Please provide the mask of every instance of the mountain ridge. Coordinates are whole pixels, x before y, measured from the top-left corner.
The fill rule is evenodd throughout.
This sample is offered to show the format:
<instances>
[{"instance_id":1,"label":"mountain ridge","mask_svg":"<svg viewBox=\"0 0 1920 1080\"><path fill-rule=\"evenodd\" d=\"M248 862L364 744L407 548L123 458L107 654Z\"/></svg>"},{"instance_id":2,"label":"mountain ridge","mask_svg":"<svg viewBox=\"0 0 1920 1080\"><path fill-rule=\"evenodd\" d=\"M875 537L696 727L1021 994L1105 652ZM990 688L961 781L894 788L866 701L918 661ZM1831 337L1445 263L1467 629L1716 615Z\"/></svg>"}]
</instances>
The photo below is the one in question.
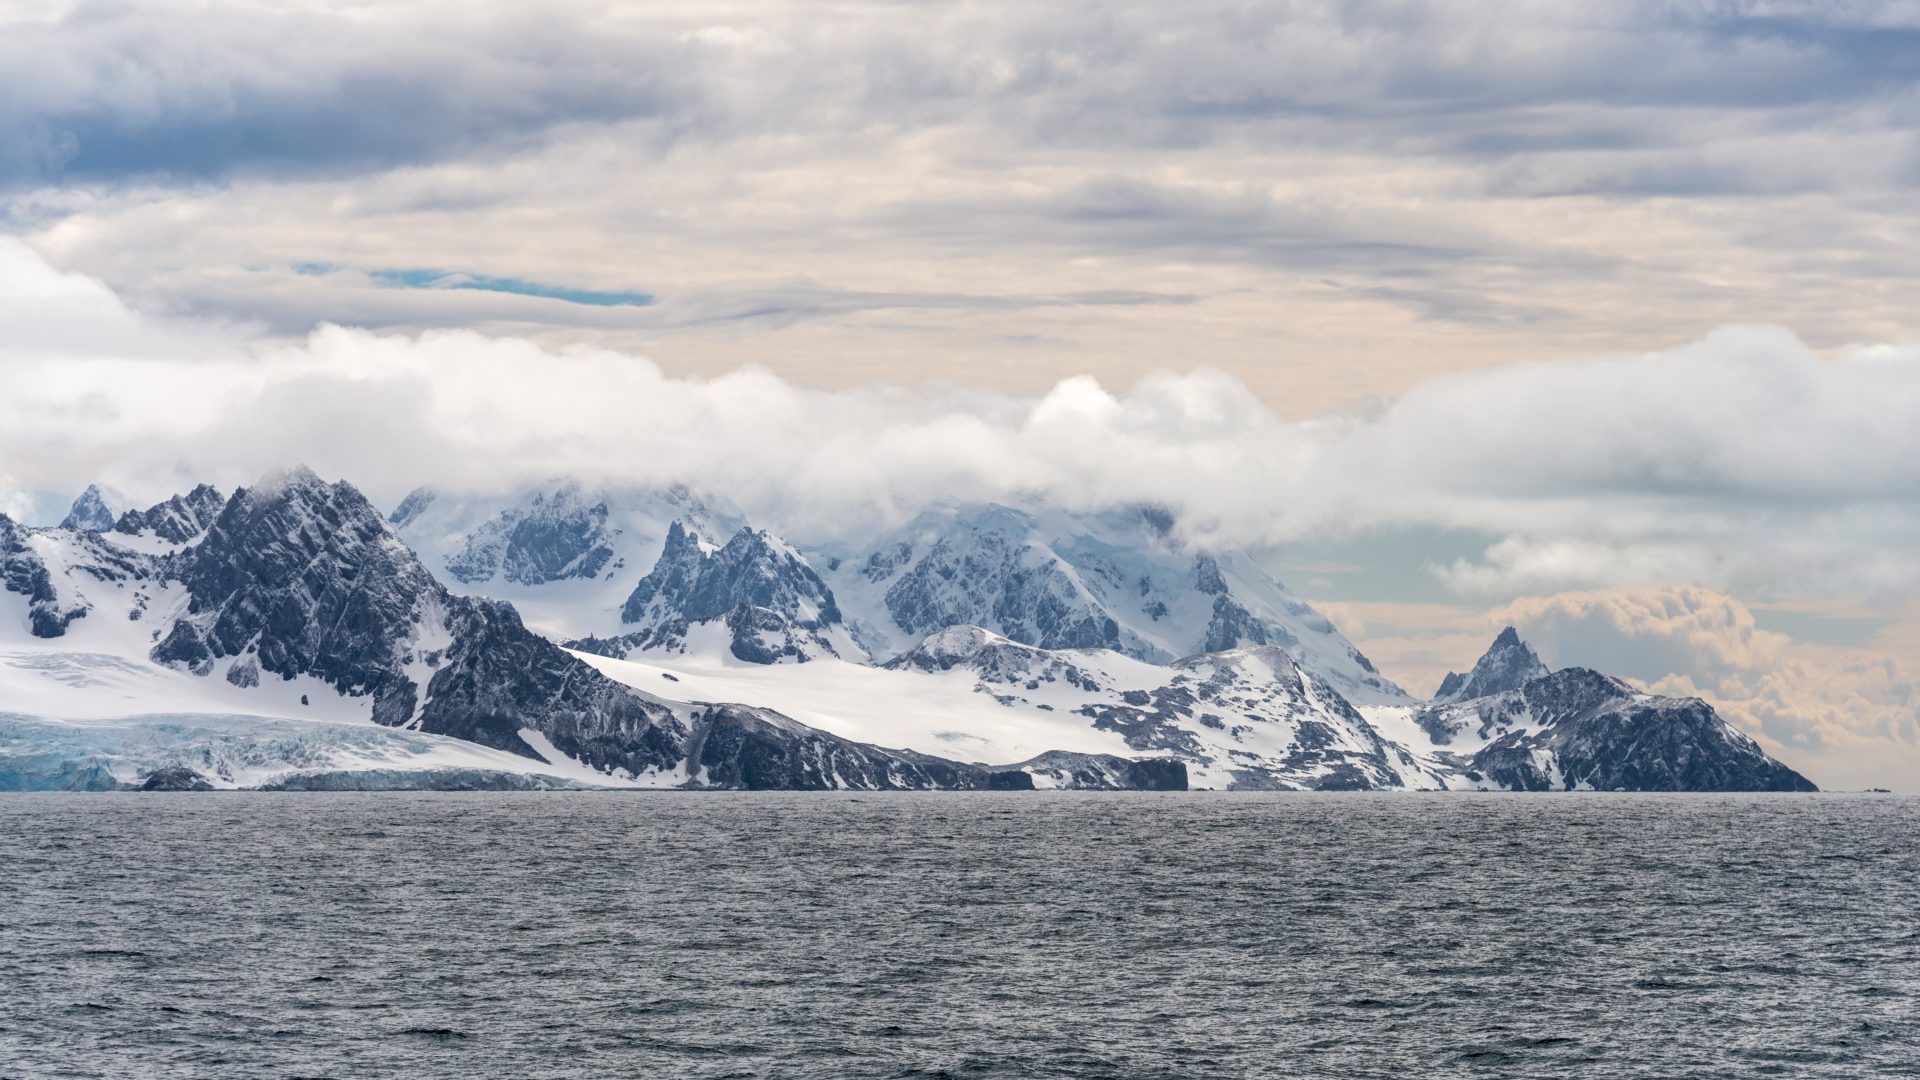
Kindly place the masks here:
<instances>
[{"instance_id":1,"label":"mountain ridge","mask_svg":"<svg viewBox=\"0 0 1920 1080\"><path fill-rule=\"evenodd\" d=\"M847 554L805 548L720 513L685 488L641 496L602 495L568 483L526 496L511 513L418 490L385 516L351 485L296 468L275 472L225 498L207 486L119 518L112 529L28 529L0 515L0 602L17 607L22 648L0 656L0 683L48 693L48 677L71 685L60 708L112 709L90 686L172 679L191 696L341 717L505 753L564 783L1005 788L1169 785L1241 788L1609 788L1808 790L1812 785L1698 702L1653 697L1581 668L1552 673L1509 626L1466 675L1450 673L1433 701L1416 702L1384 679L1330 623L1239 554L1186 549L1164 516L1138 510L1088 516L997 508L949 509ZM626 635L573 639L571 652L528 627L516 607L529 594L538 602L608 604L629 627ZM424 528L450 559L499 538L490 578L444 582L401 534ZM576 574L595 537L626 547ZM636 536L658 530L660 550L644 569ZM734 526L725 545L701 537L715 523ZM894 650L906 624L933 628ZM361 766L366 775L397 783L393 768ZM979 613L1000 628L944 620ZM463 763L447 776L493 775Z\"/></svg>"}]
</instances>

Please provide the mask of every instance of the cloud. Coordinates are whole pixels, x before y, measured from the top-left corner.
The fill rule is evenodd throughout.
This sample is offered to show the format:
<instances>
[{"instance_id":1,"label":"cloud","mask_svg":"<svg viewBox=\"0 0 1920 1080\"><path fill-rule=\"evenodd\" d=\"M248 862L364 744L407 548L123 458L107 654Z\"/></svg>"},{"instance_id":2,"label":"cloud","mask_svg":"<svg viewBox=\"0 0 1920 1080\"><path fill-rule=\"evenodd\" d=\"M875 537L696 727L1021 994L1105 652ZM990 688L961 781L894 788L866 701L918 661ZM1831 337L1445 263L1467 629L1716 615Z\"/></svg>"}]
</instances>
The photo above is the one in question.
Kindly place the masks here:
<instances>
[{"instance_id":1,"label":"cloud","mask_svg":"<svg viewBox=\"0 0 1920 1080\"><path fill-rule=\"evenodd\" d=\"M907 369L1026 393L1089 369L1118 385L1178 356L1230 370L1266 401L1297 417L1367 395L1398 396L1436 370L1663 345L1758 316L1790 325L1816 347L1903 339L1918 331L1907 297L1920 241L1912 132L1920 107L1909 20L1894 5L1229 2L1171 5L1125 0L1078 6L860 3L818 11L762 2L269 4L198 0L166 6L84 3L0 8L0 226L146 309L256 325L295 338L322 322L413 331L458 326L649 353L670 370L716 372L758 362L807 381L854 381ZM653 295L647 314L509 296L450 298L292 273L301 265L445 269L504 282L554 284L580 296ZM1105 305L1096 319L1068 305L1001 304L994 298L1123 296L1192 297L1192 304ZM1003 356L1017 342L1047 342L1046 355Z\"/></svg>"},{"instance_id":2,"label":"cloud","mask_svg":"<svg viewBox=\"0 0 1920 1080\"><path fill-rule=\"evenodd\" d=\"M1131 289L1020 293L959 292L836 288L817 281L739 282L727 285L685 288L663 297L632 289L606 289L434 270L363 270L331 266L265 267L227 276L209 285L198 284L174 306L207 316L245 306L272 332L301 338L317 325L346 322L367 329L467 328L488 331L520 332L554 322L605 331L657 332L714 327L785 327L804 322L882 313L999 313L1051 309L1089 309L1188 305L1196 301L1192 295Z\"/></svg>"},{"instance_id":3,"label":"cloud","mask_svg":"<svg viewBox=\"0 0 1920 1080\"><path fill-rule=\"evenodd\" d=\"M495 489L563 474L631 483L702 482L728 492L773 525L816 537L906 515L935 498L1012 499L1033 495L1090 508L1148 502L1176 508L1195 536L1252 547L1410 527L1467 529L1499 538L1480 561L1461 560L1441 572L1460 591L1496 594L1687 579L1724 588L1912 594L1920 585L1920 349L1876 347L1823 360L1782 330L1738 327L1660 354L1492 369L1431 379L1398 399L1300 421L1285 421L1234 378L1214 370L1151 374L1119 392L1081 375L1031 397L933 385L816 389L753 367L712 378L673 377L639 356L598 348L549 349L525 340L454 330L403 336L329 326L287 346L230 336L191 354L181 344L214 332L140 318L96 283L55 271L18 244L0 242L0 331L0 374L11 391L0 404L0 451L21 487L70 491L99 478L157 498L190 478L240 483L274 465L298 459L391 499L418 482ZM430 289L437 295L540 304L540 299Z\"/></svg>"},{"instance_id":4,"label":"cloud","mask_svg":"<svg viewBox=\"0 0 1920 1080\"><path fill-rule=\"evenodd\" d=\"M125 356L195 358L230 343L215 327L178 322L161 323L142 317L99 280L80 274L55 271L40 256L21 243L0 236L0 287L7 291L0 299L0 353L33 358L45 364L73 357Z\"/></svg>"},{"instance_id":5,"label":"cloud","mask_svg":"<svg viewBox=\"0 0 1920 1080\"><path fill-rule=\"evenodd\" d=\"M1899 100L1920 73L1908 44L1919 33L1891 5L1633 6L1574 10L1558 4L1358 4L1297 0L1262 5L1109 3L1087 12L1014 5L941 11L910 4L864 4L823 21L805 10L670 2L623 9L584 4L496 5L483 12L444 3L277 6L215 2L168 10L83 2L49 18L13 17L0 41L1 176L19 182L157 176L185 183L247 170L328 173L496 153L574 126L666 120L665 142L753 137L766 132L881 124L921 130L965 121L1007 132L1026 143L1191 147L1263 131L1352 147L1500 158L1546 148L1538 133L1542 110L1577 110L1558 144L1688 153L1692 145L1660 122L1619 123L1631 111L1683 116L1712 131L1712 118L1799 108L1798 130L1818 131L1831 108Z\"/></svg>"},{"instance_id":6,"label":"cloud","mask_svg":"<svg viewBox=\"0 0 1920 1080\"><path fill-rule=\"evenodd\" d=\"M1662 694L1705 697L1731 721L1766 741L1770 749L1826 786L1881 786L1911 791L1920 780L1920 670L1895 651L1810 645L1759 628L1752 612L1735 598L1694 586L1668 586L1565 594L1517 600L1498 615L1515 623L1551 666L1585 666L1621 675Z\"/></svg>"},{"instance_id":7,"label":"cloud","mask_svg":"<svg viewBox=\"0 0 1920 1080\"><path fill-rule=\"evenodd\" d=\"M501 16L460 18L429 6L327 11L222 3L166 8L83 3L59 19L14 21L0 38L0 184L149 178L186 184L239 172L344 174L514 146L562 124L618 121L698 110L698 93L679 79L695 49L669 38L586 33L526 10Z\"/></svg>"}]
</instances>

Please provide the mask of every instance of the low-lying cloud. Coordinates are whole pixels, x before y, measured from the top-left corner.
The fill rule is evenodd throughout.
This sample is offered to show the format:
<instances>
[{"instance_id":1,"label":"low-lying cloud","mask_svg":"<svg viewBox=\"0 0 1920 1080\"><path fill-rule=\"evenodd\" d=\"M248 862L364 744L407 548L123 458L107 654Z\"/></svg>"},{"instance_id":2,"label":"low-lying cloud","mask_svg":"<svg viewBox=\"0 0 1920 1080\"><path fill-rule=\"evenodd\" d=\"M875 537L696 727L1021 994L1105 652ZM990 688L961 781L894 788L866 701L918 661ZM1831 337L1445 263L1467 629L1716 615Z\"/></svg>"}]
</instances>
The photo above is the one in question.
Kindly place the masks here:
<instances>
[{"instance_id":1,"label":"low-lying cloud","mask_svg":"<svg viewBox=\"0 0 1920 1080\"><path fill-rule=\"evenodd\" d=\"M1920 578L1920 348L1879 346L1821 358L1780 328L1726 328L1690 345L1650 355L1492 369L1431 379L1398 399L1303 421L1284 421L1231 376L1207 369L1154 375L1120 391L1077 376L1036 397L925 387L810 388L753 368L710 379L669 376L644 358L593 348L562 350L459 330L400 336L327 326L295 345L259 345L228 331L142 320L97 282L55 271L21 245L0 241L0 450L13 488L69 492L97 479L155 499L201 478L231 485L293 460L354 481L389 503L416 483L492 491L564 475L604 484L696 483L726 493L768 523L814 539L898 519L936 499L1003 500L1036 497L1087 508L1147 502L1172 507L1199 537L1253 547L1412 525L1472 528L1504 538L1479 559L1437 569L1458 590L1492 594L1684 580L1723 585L1909 593Z\"/></svg>"}]
</instances>

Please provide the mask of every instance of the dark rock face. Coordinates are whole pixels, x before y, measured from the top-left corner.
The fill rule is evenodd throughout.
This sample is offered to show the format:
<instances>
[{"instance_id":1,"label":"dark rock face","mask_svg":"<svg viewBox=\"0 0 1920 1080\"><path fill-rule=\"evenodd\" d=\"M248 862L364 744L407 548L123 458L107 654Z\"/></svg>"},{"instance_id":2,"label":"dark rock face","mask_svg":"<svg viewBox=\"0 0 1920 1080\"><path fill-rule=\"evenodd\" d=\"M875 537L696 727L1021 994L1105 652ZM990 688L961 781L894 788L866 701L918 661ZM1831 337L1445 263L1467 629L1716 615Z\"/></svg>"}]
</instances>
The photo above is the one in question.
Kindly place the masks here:
<instances>
[{"instance_id":1,"label":"dark rock face","mask_svg":"<svg viewBox=\"0 0 1920 1080\"><path fill-rule=\"evenodd\" d=\"M1219 652L1242 647L1275 644L1292 644L1284 633L1257 618L1233 597L1216 559L1212 555L1200 554L1194 558L1194 586L1197 592L1214 597L1212 615L1207 627L1202 652Z\"/></svg>"},{"instance_id":2,"label":"dark rock face","mask_svg":"<svg viewBox=\"0 0 1920 1080\"><path fill-rule=\"evenodd\" d=\"M20 526L0 513L0 588L25 596L28 601L28 623L30 632L39 638L61 638L74 621L88 615L90 607L78 597L63 595L44 559L29 541L39 531ZM158 571L149 559L102 543L96 533L61 529L49 531L56 535L65 534L75 548L71 562L76 572L101 582L115 583L154 576Z\"/></svg>"},{"instance_id":3,"label":"dark rock face","mask_svg":"<svg viewBox=\"0 0 1920 1080\"><path fill-rule=\"evenodd\" d=\"M140 791L178 792L215 790L213 786L203 775L188 767L176 765L157 769L148 775L140 786Z\"/></svg>"},{"instance_id":4,"label":"dark rock face","mask_svg":"<svg viewBox=\"0 0 1920 1080\"><path fill-rule=\"evenodd\" d=\"M391 533L361 494L345 482L329 485L300 468L235 493L198 546L178 558L176 568L192 597L188 613L154 651L154 659L205 674L216 659L254 654L262 671L285 677L312 675L351 694L373 694L377 702L401 691L395 645L412 637L423 599L442 591L432 577Z\"/></svg>"},{"instance_id":5,"label":"dark rock face","mask_svg":"<svg viewBox=\"0 0 1920 1080\"><path fill-rule=\"evenodd\" d=\"M777 713L742 706L722 705L705 707L693 720L690 756L702 786L754 790L823 790L844 788L862 790L980 789L988 785L990 772L984 768L906 751L890 750L850 741L801 725Z\"/></svg>"},{"instance_id":6,"label":"dark rock face","mask_svg":"<svg viewBox=\"0 0 1920 1080\"><path fill-rule=\"evenodd\" d=\"M71 506L69 512L60 524L61 528L94 533L105 532L114 526L115 514L106 501L97 485L89 485Z\"/></svg>"},{"instance_id":7,"label":"dark rock face","mask_svg":"<svg viewBox=\"0 0 1920 1080\"><path fill-rule=\"evenodd\" d=\"M1051 751L1008 768L1030 777L1045 776L1053 789L1089 790L1188 791L1188 776L1185 762L1171 758L1152 758L1134 759L1108 755Z\"/></svg>"},{"instance_id":8,"label":"dark rock face","mask_svg":"<svg viewBox=\"0 0 1920 1080\"><path fill-rule=\"evenodd\" d=\"M1213 613L1207 628L1204 652L1218 652L1246 646L1256 646L1278 643L1275 637L1270 635L1269 628L1228 595L1223 593L1215 596Z\"/></svg>"},{"instance_id":9,"label":"dark rock face","mask_svg":"<svg viewBox=\"0 0 1920 1080\"><path fill-rule=\"evenodd\" d=\"M519 585L537 585L552 581L596 577L614 558L613 542L618 531L609 526L609 508L606 501L589 496L577 484L568 483L533 496L524 506L502 512L471 535L463 549L447 559L446 568L457 580L468 585L496 577ZM395 512L399 527L420 514L432 500L431 493L414 492Z\"/></svg>"},{"instance_id":10,"label":"dark rock face","mask_svg":"<svg viewBox=\"0 0 1920 1080\"><path fill-rule=\"evenodd\" d=\"M1549 670L1529 646L1522 641L1512 626L1505 628L1468 674L1448 673L1443 680L1433 700L1437 704L1457 702L1518 689L1534 679L1548 674Z\"/></svg>"},{"instance_id":11,"label":"dark rock face","mask_svg":"<svg viewBox=\"0 0 1920 1080\"><path fill-rule=\"evenodd\" d=\"M25 596L29 602L29 628L35 636L48 638L61 636L72 620L85 614L85 608L63 609L43 560L26 542L29 530L16 524L4 514L0 514L0 584L7 590Z\"/></svg>"},{"instance_id":12,"label":"dark rock face","mask_svg":"<svg viewBox=\"0 0 1920 1080\"><path fill-rule=\"evenodd\" d=\"M1585 786L1599 790L1666 791L1814 791L1813 783L1766 754L1755 741L1726 723L1703 701L1642 694L1621 681L1587 669L1572 668L1535 679L1519 688L1447 708L1425 710L1418 718L1437 741L1471 731L1488 743L1461 763L1463 770L1509 788L1524 790L1562 790Z\"/></svg>"},{"instance_id":13,"label":"dark rock face","mask_svg":"<svg viewBox=\"0 0 1920 1080\"><path fill-rule=\"evenodd\" d=\"M528 756L535 756L517 732L528 727L545 734L557 750L603 771L622 770L635 774L674 767L685 755L686 729L665 706L609 679L524 627L512 606L494 601L449 597L452 644L428 685L426 703L419 707L417 725L421 730L454 736Z\"/></svg>"},{"instance_id":14,"label":"dark rock face","mask_svg":"<svg viewBox=\"0 0 1920 1080\"><path fill-rule=\"evenodd\" d=\"M349 694L372 696L375 721L465 739L529 757L537 756L518 733L526 727L546 734L555 746L600 768L670 768L679 760L685 732L664 707L607 679L525 628L509 604L453 596L438 584L351 484L326 484L302 468L235 493L198 546L172 557L172 567L192 594L188 612L153 651L155 660L206 674L222 658L240 658L230 671L247 678L313 676ZM430 672L424 702L408 665L424 665Z\"/></svg>"},{"instance_id":15,"label":"dark rock face","mask_svg":"<svg viewBox=\"0 0 1920 1080\"><path fill-rule=\"evenodd\" d=\"M172 543L185 543L204 533L224 507L226 500L213 486L201 484L185 495L177 495L144 511L129 510L120 516L112 530L117 533L135 535L150 531L159 538Z\"/></svg>"},{"instance_id":16,"label":"dark rock face","mask_svg":"<svg viewBox=\"0 0 1920 1080\"><path fill-rule=\"evenodd\" d=\"M733 654L739 660L765 664L839 654L829 634L843 622L832 592L802 557L764 531L743 527L718 551L710 551L678 520L670 526L659 560L633 591L621 609L622 621L640 628L620 638L622 651L633 649L683 649L694 625L724 620Z\"/></svg>"},{"instance_id":17,"label":"dark rock face","mask_svg":"<svg viewBox=\"0 0 1920 1080\"><path fill-rule=\"evenodd\" d=\"M1065 774L1069 781L1055 786L1107 790L1185 790L1185 765L1174 761L1137 761L1113 756L1053 753L1020 765L995 768L854 742L805 726L772 711L733 705L706 706L693 718L690 755L697 786L753 790L1032 790L1036 771Z\"/></svg>"}]
</instances>

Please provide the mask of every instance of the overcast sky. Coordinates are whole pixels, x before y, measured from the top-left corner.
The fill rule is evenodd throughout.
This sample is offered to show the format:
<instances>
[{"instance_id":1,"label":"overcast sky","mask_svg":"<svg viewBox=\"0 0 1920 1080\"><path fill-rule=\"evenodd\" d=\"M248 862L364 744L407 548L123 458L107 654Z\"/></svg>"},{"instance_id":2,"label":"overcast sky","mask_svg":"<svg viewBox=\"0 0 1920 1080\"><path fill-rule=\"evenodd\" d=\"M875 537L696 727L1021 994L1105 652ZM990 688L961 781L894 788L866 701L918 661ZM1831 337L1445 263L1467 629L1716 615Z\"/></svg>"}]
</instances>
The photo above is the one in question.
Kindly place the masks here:
<instances>
[{"instance_id":1,"label":"overcast sky","mask_svg":"<svg viewBox=\"0 0 1920 1080\"><path fill-rule=\"evenodd\" d=\"M202 477L230 484L291 457L390 498L422 478L469 486L565 471L647 481L695 474L740 492L796 533L852 527L938 494L1166 501L1215 540L1253 546L1417 693L1516 620L1553 663L1603 666L1665 691L1703 694L1821 782L1920 788L1920 196L1920 5L1887 3L592 4L275 3L0 3L0 501L19 512L99 477L144 496Z\"/></svg>"}]
</instances>

